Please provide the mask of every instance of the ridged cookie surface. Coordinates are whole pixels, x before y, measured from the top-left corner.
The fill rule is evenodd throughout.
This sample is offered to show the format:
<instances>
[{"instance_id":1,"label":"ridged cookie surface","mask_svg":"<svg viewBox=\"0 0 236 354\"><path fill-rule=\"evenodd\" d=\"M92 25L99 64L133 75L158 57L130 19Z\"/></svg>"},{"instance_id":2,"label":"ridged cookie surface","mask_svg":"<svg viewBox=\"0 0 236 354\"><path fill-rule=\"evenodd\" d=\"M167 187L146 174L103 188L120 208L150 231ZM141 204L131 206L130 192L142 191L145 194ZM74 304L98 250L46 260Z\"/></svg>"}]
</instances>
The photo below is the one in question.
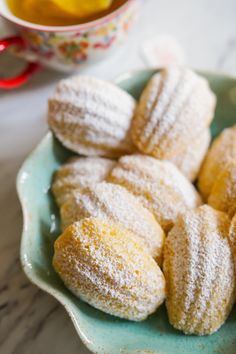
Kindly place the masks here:
<instances>
[{"instance_id":1,"label":"ridged cookie surface","mask_svg":"<svg viewBox=\"0 0 236 354\"><path fill-rule=\"evenodd\" d=\"M207 152L210 142L211 138L210 129L205 129L198 137L181 152L180 152L175 156L169 160L174 163L185 176L191 181L195 181L200 170L200 168Z\"/></svg>"},{"instance_id":2,"label":"ridged cookie surface","mask_svg":"<svg viewBox=\"0 0 236 354\"><path fill-rule=\"evenodd\" d=\"M101 182L106 178L111 169L115 165L115 161L109 159L98 157L79 158L74 157L74 158L69 159L69 161L60 167L54 176L54 180L52 186L52 190L57 202L58 206L62 206L62 205L68 198L73 190L83 188L88 186L94 183Z\"/></svg>"},{"instance_id":3,"label":"ridged cookie surface","mask_svg":"<svg viewBox=\"0 0 236 354\"><path fill-rule=\"evenodd\" d=\"M127 93L111 83L96 78L84 76L75 76L75 77L63 80L58 84L55 93L49 100L48 117L49 126L56 136L64 146L82 155L95 156L116 157L133 151L133 147L130 136L130 126L136 105L135 100Z\"/></svg>"},{"instance_id":4,"label":"ridged cookie surface","mask_svg":"<svg viewBox=\"0 0 236 354\"><path fill-rule=\"evenodd\" d=\"M160 269L148 252L145 246L131 234L116 225L93 218L89 218L75 223L68 227L62 235L55 241L55 252L53 260L53 265L56 271L60 276L67 287L78 297L96 308L113 315L130 320L139 321L143 320L150 314L156 311L165 298L165 279Z\"/></svg>"},{"instance_id":5,"label":"ridged cookie surface","mask_svg":"<svg viewBox=\"0 0 236 354\"><path fill-rule=\"evenodd\" d=\"M199 175L199 180L198 185L201 193L206 201L209 196L216 179L222 170L225 166L231 159L236 160L236 125L234 126L223 130L223 131L214 141L206 156Z\"/></svg>"},{"instance_id":6,"label":"ridged cookie surface","mask_svg":"<svg viewBox=\"0 0 236 354\"><path fill-rule=\"evenodd\" d=\"M218 210L226 212L232 218L236 212L236 160L232 160L226 164L222 169L215 181L208 199L208 204Z\"/></svg>"},{"instance_id":7,"label":"ridged cookie surface","mask_svg":"<svg viewBox=\"0 0 236 354\"><path fill-rule=\"evenodd\" d=\"M201 199L195 188L177 168L175 165L167 161L160 161L151 157L137 154L138 155L123 156L111 171L106 181L120 185L124 187L138 198L144 206L152 212L163 229L167 231L173 226L179 213L184 213L188 208L193 208L201 204Z\"/></svg>"},{"instance_id":8,"label":"ridged cookie surface","mask_svg":"<svg viewBox=\"0 0 236 354\"><path fill-rule=\"evenodd\" d=\"M224 213L215 210L206 205L201 207L187 212L179 218L175 225L168 235L165 246L164 257L164 272L167 284L167 299L166 304L170 323L176 328L187 334L206 335L211 334L217 330L224 323L228 316L233 305L234 299L235 282L233 260L228 236L230 223L228 216Z\"/></svg>"},{"instance_id":9,"label":"ridged cookie surface","mask_svg":"<svg viewBox=\"0 0 236 354\"><path fill-rule=\"evenodd\" d=\"M96 184L86 189L75 191L61 209L61 219L64 228L76 221L89 217L96 217L107 222L111 222L119 224L122 228L127 230L144 241L151 255L157 260L160 265L161 262L165 235L162 229L151 213L130 193L124 188L118 185L103 182L103 183Z\"/></svg>"},{"instance_id":10,"label":"ridged cookie surface","mask_svg":"<svg viewBox=\"0 0 236 354\"><path fill-rule=\"evenodd\" d=\"M213 118L216 100L215 96L209 87L207 80L186 68L171 67L161 71L153 76L142 93L132 124L132 137L134 143L142 153L148 154L160 159L168 160L174 157L189 146L205 128L208 128Z\"/></svg>"}]
</instances>

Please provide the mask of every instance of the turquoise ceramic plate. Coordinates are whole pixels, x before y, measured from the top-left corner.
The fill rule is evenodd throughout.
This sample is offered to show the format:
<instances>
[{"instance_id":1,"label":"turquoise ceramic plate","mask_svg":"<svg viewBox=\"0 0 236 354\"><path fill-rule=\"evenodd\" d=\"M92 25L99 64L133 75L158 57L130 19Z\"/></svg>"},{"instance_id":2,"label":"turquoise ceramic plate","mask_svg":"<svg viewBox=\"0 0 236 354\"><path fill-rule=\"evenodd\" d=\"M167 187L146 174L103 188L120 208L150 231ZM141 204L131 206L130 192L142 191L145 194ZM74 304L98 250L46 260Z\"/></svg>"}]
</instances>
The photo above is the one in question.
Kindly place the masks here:
<instances>
[{"instance_id":1,"label":"turquoise ceramic plate","mask_svg":"<svg viewBox=\"0 0 236 354\"><path fill-rule=\"evenodd\" d=\"M24 218L24 225L21 248L21 260L25 272L31 281L60 301L67 311L71 318L79 335L90 350L95 353L111 354L134 353L181 354L208 354L212 353L223 354L236 354L236 311L235 307L225 325L214 335L207 337L186 336L172 328L168 322L167 316L164 306L144 322L136 323L121 320L103 313L91 307L78 299L68 291L53 270L51 263L53 252L53 243L59 233L59 227L58 212L50 192L50 186L54 171L72 154L64 148L48 133L39 145L24 163L19 173L17 181L17 187L23 210ZM214 74L205 74L218 98L216 117L212 126L212 132L213 136L217 135L222 129L236 123L236 79ZM117 80L118 84L137 98L148 80L154 72L149 70L125 74Z\"/></svg>"}]
</instances>

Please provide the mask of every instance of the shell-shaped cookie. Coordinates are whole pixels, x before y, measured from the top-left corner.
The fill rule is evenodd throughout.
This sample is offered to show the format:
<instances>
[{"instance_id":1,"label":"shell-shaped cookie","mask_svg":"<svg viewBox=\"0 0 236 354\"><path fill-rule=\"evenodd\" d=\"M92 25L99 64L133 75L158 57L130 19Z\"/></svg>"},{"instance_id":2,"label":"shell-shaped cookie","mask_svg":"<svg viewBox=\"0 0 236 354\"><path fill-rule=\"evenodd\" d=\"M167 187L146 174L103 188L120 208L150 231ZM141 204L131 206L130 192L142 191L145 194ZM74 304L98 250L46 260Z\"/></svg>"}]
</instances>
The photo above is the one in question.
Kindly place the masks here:
<instances>
[{"instance_id":1,"label":"shell-shaped cookie","mask_svg":"<svg viewBox=\"0 0 236 354\"><path fill-rule=\"evenodd\" d=\"M140 151L146 154L151 155L159 159L163 159L168 160L174 157L189 146L204 129L208 127L213 119L216 99L206 80L189 69L174 67L170 67L154 75L148 83L141 96L132 124L132 135L133 141Z\"/></svg>"},{"instance_id":2,"label":"shell-shaped cookie","mask_svg":"<svg viewBox=\"0 0 236 354\"><path fill-rule=\"evenodd\" d=\"M76 221L89 217L96 217L105 221L119 224L122 228L127 230L143 240L151 254L159 264L161 264L164 239L165 235L162 229L151 213L130 193L124 188L118 185L103 182L103 183L96 184L84 190L75 191L61 209L61 219L64 228Z\"/></svg>"},{"instance_id":3,"label":"shell-shaped cookie","mask_svg":"<svg viewBox=\"0 0 236 354\"><path fill-rule=\"evenodd\" d=\"M231 310L234 300L234 294L235 284L233 260L228 235L229 231L230 221L227 214L218 211L206 205L187 212L183 215L179 217L175 225L168 235L164 252L164 273L167 284L167 299L166 304L170 323L176 328L187 334L206 335L211 334L217 330L225 321Z\"/></svg>"},{"instance_id":4,"label":"shell-shaped cookie","mask_svg":"<svg viewBox=\"0 0 236 354\"><path fill-rule=\"evenodd\" d=\"M173 225L179 213L185 212L189 208L193 208L201 204L201 199L195 188L177 168L175 165L167 161L161 161L151 157L137 154L138 155L123 156L111 171L106 181L121 185L126 188L140 200L143 205L153 213L159 223L165 231L168 231Z\"/></svg>"},{"instance_id":5,"label":"shell-shaped cookie","mask_svg":"<svg viewBox=\"0 0 236 354\"><path fill-rule=\"evenodd\" d=\"M218 210L228 213L230 217L233 217L236 212L236 160L232 160L227 164L225 166L219 174L213 186L210 194L208 200L208 204Z\"/></svg>"},{"instance_id":6,"label":"shell-shaped cookie","mask_svg":"<svg viewBox=\"0 0 236 354\"><path fill-rule=\"evenodd\" d=\"M193 182L196 179L203 161L208 149L210 142L211 138L210 129L205 129L198 137L181 152L177 155L170 159L189 180Z\"/></svg>"},{"instance_id":7,"label":"shell-shaped cookie","mask_svg":"<svg viewBox=\"0 0 236 354\"><path fill-rule=\"evenodd\" d=\"M198 185L200 191L206 201L210 194L216 179L222 170L231 159L236 160L236 124L234 126L223 130L223 131L214 141L207 154L200 171Z\"/></svg>"},{"instance_id":8,"label":"shell-shaped cookie","mask_svg":"<svg viewBox=\"0 0 236 354\"><path fill-rule=\"evenodd\" d=\"M56 241L54 246L55 250L53 261L54 268L69 289L78 297L96 308L113 315L130 320L139 321L143 320L150 314L154 312L165 299L165 279L159 267L150 255L145 246L134 236L121 228L117 225L99 220L95 218L89 218L75 223L68 227L65 231Z\"/></svg>"},{"instance_id":9,"label":"shell-shaped cookie","mask_svg":"<svg viewBox=\"0 0 236 354\"><path fill-rule=\"evenodd\" d=\"M132 96L111 83L96 78L84 76L75 76L75 77L63 80L58 84L55 92L49 101L48 116L49 125L51 129L64 146L82 155L95 156L116 157L133 151L133 147L130 136L130 127L136 104Z\"/></svg>"},{"instance_id":10,"label":"shell-shaped cookie","mask_svg":"<svg viewBox=\"0 0 236 354\"><path fill-rule=\"evenodd\" d=\"M74 158L69 159L69 161L60 167L56 173L54 179L52 186L52 190L57 202L59 208L67 200L73 190L78 189L84 188L94 183L102 182L107 176L110 171L114 166L116 162L112 160L104 158L98 157L79 158L74 157Z\"/></svg>"}]
</instances>

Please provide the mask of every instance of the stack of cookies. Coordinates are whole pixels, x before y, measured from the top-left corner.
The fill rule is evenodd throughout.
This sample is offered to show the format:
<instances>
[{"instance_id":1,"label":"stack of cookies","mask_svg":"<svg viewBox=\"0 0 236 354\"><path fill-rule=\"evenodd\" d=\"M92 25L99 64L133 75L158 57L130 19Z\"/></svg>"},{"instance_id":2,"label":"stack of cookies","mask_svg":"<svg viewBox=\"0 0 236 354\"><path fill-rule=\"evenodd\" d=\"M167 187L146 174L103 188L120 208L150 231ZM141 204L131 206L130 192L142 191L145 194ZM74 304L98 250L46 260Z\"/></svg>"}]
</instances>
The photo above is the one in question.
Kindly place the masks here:
<instances>
[{"instance_id":1,"label":"stack of cookies","mask_svg":"<svg viewBox=\"0 0 236 354\"><path fill-rule=\"evenodd\" d=\"M223 131L208 150L211 138L210 126L214 116L216 98L205 79L189 69L170 67L155 74L147 84L138 102L130 95L113 84L91 77L79 76L60 82L49 102L48 120L50 128L60 142L78 155L69 160L55 172L52 189L57 204L60 209L62 234L56 239L53 266L67 287L82 300L107 313L133 321L143 320L155 311L165 300L170 323L186 334L206 335L215 332L226 320L235 301L236 283L236 126Z\"/></svg>"}]
</instances>

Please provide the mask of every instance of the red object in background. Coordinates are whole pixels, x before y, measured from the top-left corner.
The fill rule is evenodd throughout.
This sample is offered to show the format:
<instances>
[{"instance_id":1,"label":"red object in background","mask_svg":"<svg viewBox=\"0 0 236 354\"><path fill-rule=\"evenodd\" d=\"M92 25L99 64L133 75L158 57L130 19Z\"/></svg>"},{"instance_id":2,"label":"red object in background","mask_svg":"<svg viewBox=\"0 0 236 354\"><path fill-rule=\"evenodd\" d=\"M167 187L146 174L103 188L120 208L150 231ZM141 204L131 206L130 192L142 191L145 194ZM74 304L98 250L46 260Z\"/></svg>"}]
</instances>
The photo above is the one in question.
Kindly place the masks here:
<instances>
[{"instance_id":1,"label":"red object in background","mask_svg":"<svg viewBox=\"0 0 236 354\"><path fill-rule=\"evenodd\" d=\"M32 75L37 71L40 69L40 64L31 62L30 64L29 62L26 68L22 73L15 77L7 79L0 79L0 89L13 89L19 87L29 80ZM23 49L25 48L25 44L23 39L18 36L14 36L16 37L11 37L3 39L0 39L0 53L4 51L11 46L16 46Z\"/></svg>"}]
</instances>

